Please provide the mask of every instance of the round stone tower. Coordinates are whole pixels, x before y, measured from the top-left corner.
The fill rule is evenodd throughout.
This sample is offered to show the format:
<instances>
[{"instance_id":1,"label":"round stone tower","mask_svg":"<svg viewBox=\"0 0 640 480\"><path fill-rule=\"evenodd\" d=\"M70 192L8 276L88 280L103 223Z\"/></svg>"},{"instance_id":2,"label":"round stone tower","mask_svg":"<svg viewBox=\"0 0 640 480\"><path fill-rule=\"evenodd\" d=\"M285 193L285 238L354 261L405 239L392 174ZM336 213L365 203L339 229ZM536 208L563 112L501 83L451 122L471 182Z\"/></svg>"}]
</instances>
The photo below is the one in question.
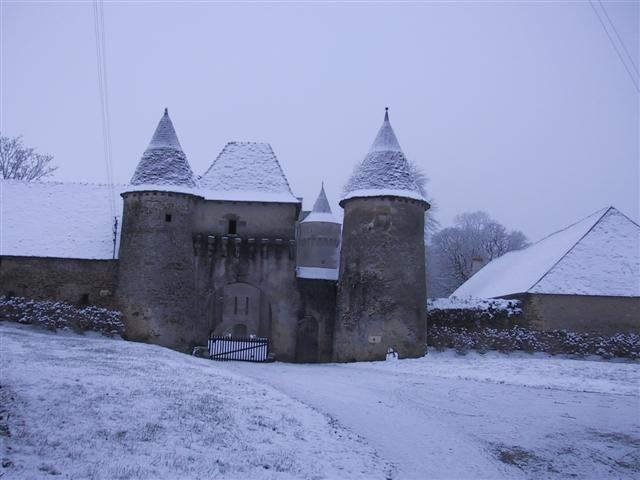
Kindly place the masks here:
<instances>
[{"instance_id":1,"label":"round stone tower","mask_svg":"<svg viewBox=\"0 0 640 480\"><path fill-rule=\"evenodd\" d=\"M180 350L186 350L196 343L204 343L207 333L196 323L195 280L193 246L193 219L194 205L201 200L190 190L196 185L193 174L178 140L166 108L151 141L142 157L130 183L130 188L123 193L123 221L119 254L119 278L118 289L121 310L124 314L127 339L149 342Z\"/></svg>"},{"instance_id":2,"label":"round stone tower","mask_svg":"<svg viewBox=\"0 0 640 480\"><path fill-rule=\"evenodd\" d=\"M324 268L334 270L338 268L338 248L340 243L341 225L332 213L324 189L323 185L311 212L298 224L296 265L308 269Z\"/></svg>"},{"instance_id":3,"label":"round stone tower","mask_svg":"<svg viewBox=\"0 0 640 480\"><path fill-rule=\"evenodd\" d=\"M334 333L334 360L338 362L383 360L391 347L402 358L423 356L426 350L426 299L424 224L425 212L429 207L416 182L391 126L386 112L383 124L378 133L369 152L355 170L345 188L345 192L340 204L344 209L338 290L336 323Z\"/></svg>"}]
</instances>

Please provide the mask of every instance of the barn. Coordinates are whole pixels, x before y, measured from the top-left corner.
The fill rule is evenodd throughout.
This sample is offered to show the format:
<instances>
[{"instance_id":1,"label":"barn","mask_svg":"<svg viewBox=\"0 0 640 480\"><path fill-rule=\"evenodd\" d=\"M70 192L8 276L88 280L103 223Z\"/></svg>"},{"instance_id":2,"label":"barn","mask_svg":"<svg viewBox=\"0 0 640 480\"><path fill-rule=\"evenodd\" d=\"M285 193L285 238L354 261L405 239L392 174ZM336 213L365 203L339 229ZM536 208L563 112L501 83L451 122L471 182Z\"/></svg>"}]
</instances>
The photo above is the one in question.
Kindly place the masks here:
<instances>
[{"instance_id":1,"label":"barn","mask_svg":"<svg viewBox=\"0 0 640 480\"><path fill-rule=\"evenodd\" d=\"M640 330L640 226L612 206L598 211L564 229L550 235L522 250L511 252L493 260L453 292L452 297L499 298L518 299L522 302L524 321L532 328L543 330L562 329L579 332L596 332L608 334Z\"/></svg>"}]
</instances>

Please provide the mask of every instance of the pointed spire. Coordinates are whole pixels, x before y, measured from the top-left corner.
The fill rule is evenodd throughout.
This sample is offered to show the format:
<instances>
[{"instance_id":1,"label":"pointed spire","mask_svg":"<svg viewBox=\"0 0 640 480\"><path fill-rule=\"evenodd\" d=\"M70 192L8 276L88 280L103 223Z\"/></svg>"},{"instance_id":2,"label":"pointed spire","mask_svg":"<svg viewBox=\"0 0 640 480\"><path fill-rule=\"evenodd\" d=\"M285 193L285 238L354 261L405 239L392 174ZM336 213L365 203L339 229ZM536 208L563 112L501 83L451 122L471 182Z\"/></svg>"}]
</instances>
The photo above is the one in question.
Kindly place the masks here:
<instances>
[{"instance_id":1,"label":"pointed spire","mask_svg":"<svg viewBox=\"0 0 640 480\"><path fill-rule=\"evenodd\" d=\"M315 202L313 207L312 212L321 213L327 213L332 214L331 209L328 201L326 195L324 188L324 182L322 182L321 190Z\"/></svg>"},{"instance_id":2,"label":"pointed spire","mask_svg":"<svg viewBox=\"0 0 640 480\"><path fill-rule=\"evenodd\" d=\"M147 149L162 148L168 147L182 150L182 148L179 142L171 120L168 114L168 109L164 108L164 114L158 125Z\"/></svg>"},{"instance_id":3,"label":"pointed spire","mask_svg":"<svg viewBox=\"0 0 640 480\"><path fill-rule=\"evenodd\" d=\"M370 152L392 151L403 152L389 121L388 108L386 106L384 120L370 149Z\"/></svg>"},{"instance_id":4,"label":"pointed spire","mask_svg":"<svg viewBox=\"0 0 640 480\"><path fill-rule=\"evenodd\" d=\"M314 222L335 223L339 223L337 219L333 216L324 188L324 182L322 182L321 190L314 204L311 212L301 222Z\"/></svg>"},{"instance_id":5,"label":"pointed spire","mask_svg":"<svg viewBox=\"0 0 640 480\"><path fill-rule=\"evenodd\" d=\"M173 185L193 187L196 185L195 178L180 144L166 107L165 107L164 113L147 148L143 154L130 183L134 185Z\"/></svg>"},{"instance_id":6,"label":"pointed spire","mask_svg":"<svg viewBox=\"0 0 640 480\"><path fill-rule=\"evenodd\" d=\"M384 120L368 153L362 161L355 168L353 173L345 187L340 205L344 207L344 202L351 198L359 197L392 196L415 199L424 202L428 206L417 184L407 160L401 148L389 121L388 106L385 110Z\"/></svg>"}]
</instances>

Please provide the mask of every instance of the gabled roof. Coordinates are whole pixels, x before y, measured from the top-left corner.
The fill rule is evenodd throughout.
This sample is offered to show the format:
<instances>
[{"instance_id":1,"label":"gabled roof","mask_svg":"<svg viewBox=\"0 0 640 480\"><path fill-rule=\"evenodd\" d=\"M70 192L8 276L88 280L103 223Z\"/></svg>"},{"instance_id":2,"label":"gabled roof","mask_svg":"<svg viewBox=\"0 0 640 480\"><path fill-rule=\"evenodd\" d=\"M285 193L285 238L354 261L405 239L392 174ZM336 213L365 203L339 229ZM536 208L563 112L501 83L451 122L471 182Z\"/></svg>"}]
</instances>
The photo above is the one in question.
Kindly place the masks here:
<instances>
[{"instance_id":1,"label":"gabled roof","mask_svg":"<svg viewBox=\"0 0 640 480\"><path fill-rule=\"evenodd\" d=\"M171 185L189 187L195 187L196 183L193 173L179 142L172 123L169 117L167 108L159 123L152 138L139 163L131 180L131 185Z\"/></svg>"},{"instance_id":2,"label":"gabled roof","mask_svg":"<svg viewBox=\"0 0 640 480\"><path fill-rule=\"evenodd\" d=\"M529 293L608 296L640 296L640 226L613 207L609 207L596 212L582 220L541 240L522 250L508 253L492 261L457 289L451 296L485 298L502 297L515 294Z\"/></svg>"},{"instance_id":3,"label":"gabled roof","mask_svg":"<svg viewBox=\"0 0 640 480\"><path fill-rule=\"evenodd\" d=\"M351 198L360 197L385 196L395 196L420 200L426 202L414 178L406 158L401 148L394 132L390 124L387 110L382 125L368 153L362 161L356 166L352 175L344 188L344 194L340 204Z\"/></svg>"},{"instance_id":4,"label":"gabled roof","mask_svg":"<svg viewBox=\"0 0 640 480\"><path fill-rule=\"evenodd\" d=\"M333 215L324 190L324 184L322 184L321 190L314 204L312 211L303 219L301 223L310 222L340 223Z\"/></svg>"},{"instance_id":5,"label":"gabled roof","mask_svg":"<svg viewBox=\"0 0 640 480\"><path fill-rule=\"evenodd\" d=\"M115 194L116 212L118 227L116 242L116 257L118 250L122 210L122 199L120 194L126 187L122 185L114 185L114 192L106 185L73 183L31 182L12 180L0 180L0 214L3 222L0 231L0 255L89 259L111 259L113 255L113 233L114 219L110 207L110 197Z\"/></svg>"},{"instance_id":6,"label":"gabled roof","mask_svg":"<svg viewBox=\"0 0 640 480\"><path fill-rule=\"evenodd\" d=\"M293 194L282 169L269 143L241 142L229 142L224 148L209 168L199 180L199 185L202 190L207 191L204 198L227 200L296 203L301 203Z\"/></svg>"}]
</instances>

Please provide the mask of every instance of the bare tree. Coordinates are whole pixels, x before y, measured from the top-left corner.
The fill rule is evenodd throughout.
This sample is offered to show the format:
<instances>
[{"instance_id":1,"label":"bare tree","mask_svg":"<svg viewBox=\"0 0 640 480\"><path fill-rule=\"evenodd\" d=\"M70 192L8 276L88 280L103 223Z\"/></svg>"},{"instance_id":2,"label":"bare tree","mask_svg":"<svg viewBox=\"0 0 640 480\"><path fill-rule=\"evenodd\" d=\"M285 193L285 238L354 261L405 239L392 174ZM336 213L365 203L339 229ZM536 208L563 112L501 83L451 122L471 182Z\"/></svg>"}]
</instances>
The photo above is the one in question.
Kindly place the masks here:
<instances>
[{"instance_id":1,"label":"bare tree","mask_svg":"<svg viewBox=\"0 0 640 480\"><path fill-rule=\"evenodd\" d=\"M23 146L21 137L10 138L0 135L0 178L5 179L16 179L28 181L34 181L51 175L58 168L49 164L54 159L52 155L36 153L35 149Z\"/></svg>"},{"instance_id":2,"label":"bare tree","mask_svg":"<svg viewBox=\"0 0 640 480\"><path fill-rule=\"evenodd\" d=\"M428 197L426 187L429 180L424 171L418 164L412 161L408 160L409 171L413 178L421 194L430 205L430 209L425 212L425 238L428 238L440 229L440 224L434 214L437 210L437 206L434 199Z\"/></svg>"},{"instance_id":3,"label":"bare tree","mask_svg":"<svg viewBox=\"0 0 640 480\"><path fill-rule=\"evenodd\" d=\"M472 275L473 263L479 259L486 263L508 252L526 247L528 243L524 234L520 231L508 231L504 226L492 219L487 213L479 211L458 215L454 221L454 226L440 230L432 236L430 244L429 267L431 271L428 276L431 287L430 295L447 296Z\"/></svg>"}]
</instances>

